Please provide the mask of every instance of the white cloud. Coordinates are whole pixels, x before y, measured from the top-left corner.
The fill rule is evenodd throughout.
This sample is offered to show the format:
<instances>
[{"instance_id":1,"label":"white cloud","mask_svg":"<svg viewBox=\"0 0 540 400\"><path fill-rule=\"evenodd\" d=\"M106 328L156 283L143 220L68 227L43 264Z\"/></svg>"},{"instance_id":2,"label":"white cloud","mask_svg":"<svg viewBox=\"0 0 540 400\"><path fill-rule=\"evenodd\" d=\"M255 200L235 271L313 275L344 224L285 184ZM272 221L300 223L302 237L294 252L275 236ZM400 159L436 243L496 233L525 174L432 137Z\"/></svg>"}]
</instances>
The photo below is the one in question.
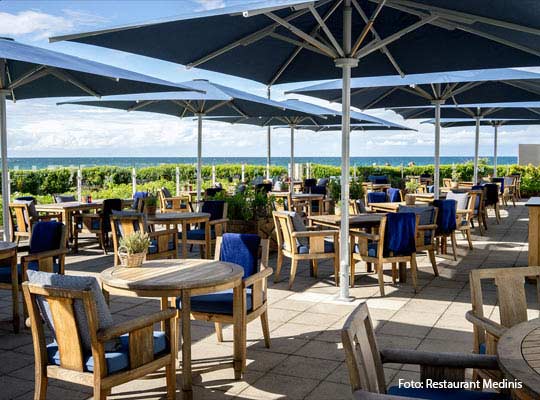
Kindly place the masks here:
<instances>
[{"instance_id":1,"label":"white cloud","mask_svg":"<svg viewBox=\"0 0 540 400\"><path fill-rule=\"evenodd\" d=\"M195 3L199 5L199 10L209 10L218 8L222 8L226 6L225 0L195 0Z\"/></svg>"}]
</instances>

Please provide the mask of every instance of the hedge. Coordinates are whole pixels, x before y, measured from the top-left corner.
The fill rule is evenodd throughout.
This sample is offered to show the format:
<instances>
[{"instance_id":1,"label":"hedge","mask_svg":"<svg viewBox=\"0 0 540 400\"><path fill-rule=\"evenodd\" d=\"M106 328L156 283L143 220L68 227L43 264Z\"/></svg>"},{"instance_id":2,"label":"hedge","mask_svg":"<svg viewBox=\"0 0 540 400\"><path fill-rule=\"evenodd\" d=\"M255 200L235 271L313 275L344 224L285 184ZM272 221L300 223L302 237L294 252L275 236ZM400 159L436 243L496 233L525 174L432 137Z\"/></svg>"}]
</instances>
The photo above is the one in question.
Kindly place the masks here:
<instances>
[{"instance_id":1,"label":"hedge","mask_svg":"<svg viewBox=\"0 0 540 400\"><path fill-rule=\"evenodd\" d=\"M11 170L11 192L26 193L34 195L49 195L57 193L73 192L76 187L76 169L62 168L58 169L28 170ZM83 184L86 192L90 192L96 197L109 197L106 193L131 193L131 168L108 166L83 168ZM142 188L156 190L162 186L167 186L174 191L176 167L179 167L181 184L190 183L195 184L195 166L186 164L175 165L173 164L137 169L137 184ZM413 175L419 175L423 173L433 173L433 165L423 166L402 167L379 167L363 166L351 168L351 175L356 169L356 175L365 179L370 175L387 175L395 186L404 186L402 176ZM521 187L526 196L540 193L540 167L515 165L498 166L498 176L517 173L522 175L522 181ZM241 177L241 164L236 164L216 165L216 179L224 183L236 181ZM312 164L311 169L311 175L315 178L334 176L339 176L341 172L339 166ZM461 176L461 180L468 181L472 180L473 170L473 163L457 164L456 169ZM251 180L256 177L265 175L265 166L246 165L245 170L246 179ZM210 184L212 167L203 165L202 173L206 187ZM287 172L286 167L271 166L271 176L284 176ZM452 174L452 165L441 165L441 178L450 178ZM493 173L493 167L482 162L480 166L481 174L485 176Z\"/></svg>"}]
</instances>

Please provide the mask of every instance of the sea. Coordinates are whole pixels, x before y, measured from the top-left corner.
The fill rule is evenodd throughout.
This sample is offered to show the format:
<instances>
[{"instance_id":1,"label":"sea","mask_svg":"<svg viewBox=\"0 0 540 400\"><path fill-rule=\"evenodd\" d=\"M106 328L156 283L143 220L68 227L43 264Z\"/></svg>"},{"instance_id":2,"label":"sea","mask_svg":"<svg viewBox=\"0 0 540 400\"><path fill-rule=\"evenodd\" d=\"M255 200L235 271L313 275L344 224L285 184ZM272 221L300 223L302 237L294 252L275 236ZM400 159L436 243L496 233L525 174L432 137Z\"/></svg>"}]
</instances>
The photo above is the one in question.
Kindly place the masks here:
<instances>
[{"instance_id":1,"label":"sea","mask_svg":"<svg viewBox=\"0 0 540 400\"><path fill-rule=\"evenodd\" d=\"M24 170L71 167L109 166L132 167L137 168L167 164L196 164L196 157L67 157L63 158L8 158L9 169ZM418 166L434 164L434 157L405 157L379 156L377 157L351 157L350 164L354 166L406 166L412 162ZM241 164L256 165L266 165L266 157L203 157L203 165ZM341 157L295 157L295 163L312 163L338 166L341 162ZM465 163L472 160L472 156L446 156L441 158L441 164L456 164ZM272 157L271 165L286 167L290 161L290 157ZM499 156L498 165L517 164L517 157L510 156ZM492 164L493 157L482 157Z\"/></svg>"}]
</instances>

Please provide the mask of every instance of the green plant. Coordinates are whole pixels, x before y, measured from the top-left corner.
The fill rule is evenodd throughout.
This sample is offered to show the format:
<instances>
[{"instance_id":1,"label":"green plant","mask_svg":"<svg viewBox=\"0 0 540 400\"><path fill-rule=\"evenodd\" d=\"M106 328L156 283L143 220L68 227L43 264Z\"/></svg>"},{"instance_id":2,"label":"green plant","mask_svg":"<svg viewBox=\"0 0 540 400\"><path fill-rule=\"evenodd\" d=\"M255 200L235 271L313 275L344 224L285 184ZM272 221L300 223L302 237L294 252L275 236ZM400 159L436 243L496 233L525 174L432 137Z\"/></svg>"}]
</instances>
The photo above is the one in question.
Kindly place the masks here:
<instances>
[{"instance_id":1,"label":"green plant","mask_svg":"<svg viewBox=\"0 0 540 400\"><path fill-rule=\"evenodd\" d=\"M364 190L363 186L360 182L352 181L350 184L349 195L350 199L356 200L363 199L364 197Z\"/></svg>"},{"instance_id":2,"label":"green plant","mask_svg":"<svg viewBox=\"0 0 540 400\"><path fill-rule=\"evenodd\" d=\"M151 242L147 233L145 233L138 231L124 237L120 238L119 243L120 247L125 249L129 255L141 253L146 252L150 246Z\"/></svg>"},{"instance_id":3,"label":"green plant","mask_svg":"<svg viewBox=\"0 0 540 400\"><path fill-rule=\"evenodd\" d=\"M331 179L328 184L328 189L329 195L332 200L337 203L340 200L341 196L341 186L339 180L335 179Z\"/></svg>"},{"instance_id":4,"label":"green plant","mask_svg":"<svg viewBox=\"0 0 540 400\"><path fill-rule=\"evenodd\" d=\"M157 197L153 194L149 194L145 200L145 205L148 207L155 207L157 204Z\"/></svg>"},{"instance_id":5,"label":"green plant","mask_svg":"<svg viewBox=\"0 0 540 400\"><path fill-rule=\"evenodd\" d=\"M453 164L452 167L452 171L451 178L453 182L459 182L460 178L461 178L461 174L459 173L455 164Z\"/></svg>"},{"instance_id":6,"label":"green plant","mask_svg":"<svg viewBox=\"0 0 540 400\"><path fill-rule=\"evenodd\" d=\"M407 182L405 186L408 192L411 193L415 193L419 186L420 186L417 180L412 179L408 182Z\"/></svg>"}]
</instances>

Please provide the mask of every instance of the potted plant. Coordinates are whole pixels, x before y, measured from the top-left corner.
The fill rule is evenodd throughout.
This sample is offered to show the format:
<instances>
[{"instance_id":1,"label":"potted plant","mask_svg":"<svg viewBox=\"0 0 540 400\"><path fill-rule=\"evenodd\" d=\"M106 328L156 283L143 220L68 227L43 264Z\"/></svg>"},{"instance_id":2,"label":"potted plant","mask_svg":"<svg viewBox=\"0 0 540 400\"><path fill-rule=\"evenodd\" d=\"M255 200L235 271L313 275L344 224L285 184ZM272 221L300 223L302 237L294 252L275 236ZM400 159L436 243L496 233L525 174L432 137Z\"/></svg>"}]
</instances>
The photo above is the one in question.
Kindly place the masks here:
<instances>
[{"instance_id":1,"label":"potted plant","mask_svg":"<svg viewBox=\"0 0 540 400\"><path fill-rule=\"evenodd\" d=\"M457 167L454 163L452 166L451 180L452 178L452 188L458 188L459 186L459 182L461 178L461 174L457 171Z\"/></svg>"},{"instance_id":2,"label":"potted plant","mask_svg":"<svg viewBox=\"0 0 540 400\"><path fill-rule=\"evenodd\" d=\"M145 204L144 208L147 215L152 215L156 214L157 202L157 198L154 194L149 194L147 198L145 200Z\"/></svg>"},{"instance_id":3,"label":"potted plant","mask_svg":"<svg viewBox=\"0 0 540 400\"><path fill-rule=\"evenodd\" d=\"M414 205L415 203L415 197L414 195L419 187L420 186L417 180L413 179L411 179L411 180L407 182L405 186L407 191L407 193L405 196L405 201L406 205Z\"/></svg>"},{"instance_id":4,"label":"potted plant","mask_svg":"<svg viewBox=\"0 0 540 400\"><path fill-rule=\"evenodd\" d=\"M137 267L141 266L146 256L148 249L151 244L148 234L138 231L124 237L120 238L119 242L118 255L122 266L129 267Z\"/></svg>"}]
</instances>

